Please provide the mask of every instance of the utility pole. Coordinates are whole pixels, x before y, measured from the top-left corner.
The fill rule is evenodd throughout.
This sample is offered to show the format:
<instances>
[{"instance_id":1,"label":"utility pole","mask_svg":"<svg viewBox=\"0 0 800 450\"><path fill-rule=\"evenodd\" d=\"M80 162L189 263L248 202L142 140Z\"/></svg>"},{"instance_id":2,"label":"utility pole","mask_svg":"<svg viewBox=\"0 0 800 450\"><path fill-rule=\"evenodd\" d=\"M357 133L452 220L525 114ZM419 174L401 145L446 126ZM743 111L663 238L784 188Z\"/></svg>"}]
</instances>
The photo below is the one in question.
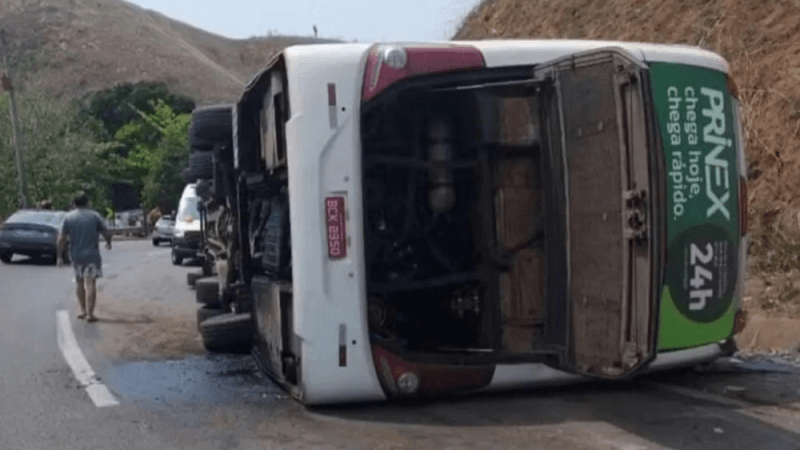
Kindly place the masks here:
<instances>
[{"instance_id":1,"label":"utility pole","mask_svg":"<svg viewBox=\"0 0 800 450\"><path fill-rule=\"evenodd\" d=\"M12 138L15 154L15 159L18 176L19 190L19 203L22 208L27 208L27 198L26 185L24 175L24 167L21 136L19 130L19 121L15 96L10 67L8 63L6 38L4 29L0 29L0 43L3 49L3 61L5 72L2 76L2 89L9 92L10 100L10 111L12 123Z\"/></svg>"}]
</instances>

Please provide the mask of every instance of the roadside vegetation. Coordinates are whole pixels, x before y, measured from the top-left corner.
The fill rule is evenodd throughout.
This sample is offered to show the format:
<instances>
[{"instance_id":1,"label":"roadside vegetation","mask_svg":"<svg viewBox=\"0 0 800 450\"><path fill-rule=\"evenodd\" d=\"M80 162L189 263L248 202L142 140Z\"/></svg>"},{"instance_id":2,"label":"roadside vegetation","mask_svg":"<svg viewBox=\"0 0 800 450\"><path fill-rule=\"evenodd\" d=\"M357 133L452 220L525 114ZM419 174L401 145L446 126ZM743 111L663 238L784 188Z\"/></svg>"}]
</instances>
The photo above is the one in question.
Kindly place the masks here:
<instances>
[{"instance_id":1,"label":"roadside vegetation","mask_svg":"<svg viewBox=\"0 0 800 450\"><path fill-rule=\"evenodd\" d=\"M105 212L112 210L111 189L112 184L125 184L138 193L141 206L149 208L159 205L166 209L176 206L183 184L179 173L188 160L187 132L194 103L186 98L170 94L163 85L155 84L124 85L75 101L55 97L35 88L19 90L17 96L23 148L25 175L29 206L41 200L50 200L55 208L66 208L75 192L82 189L89 194L96 209ZM18 208L18 189L8 94L0 97L0 217L5 217Z\"/></svg>"}]
</instances>

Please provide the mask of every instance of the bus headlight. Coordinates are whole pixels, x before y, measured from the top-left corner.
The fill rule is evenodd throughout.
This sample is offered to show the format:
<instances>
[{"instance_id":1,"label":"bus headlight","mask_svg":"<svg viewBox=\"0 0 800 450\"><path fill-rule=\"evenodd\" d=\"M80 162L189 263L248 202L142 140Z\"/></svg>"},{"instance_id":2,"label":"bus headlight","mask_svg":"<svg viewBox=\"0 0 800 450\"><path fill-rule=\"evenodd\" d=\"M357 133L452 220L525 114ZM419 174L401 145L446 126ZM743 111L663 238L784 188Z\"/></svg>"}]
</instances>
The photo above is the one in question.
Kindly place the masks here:
<instances>
[{"instance_id":1,"label":"bus headlight","mask_svg":"<svg viewBox=\"0 0 800 450\"><path fill-rule=\"evenodd\" d=\"M398 47L388 47L383 50L383 60L385 64L392 68L397 70L402 69L406 66L407 62L407 57L406 53L402 48Z\"/></svg>"},{"instance_id":2,"label":"bus headlight","mask_svg":"<svg viewBox=\"0 0 800 450\"><path fill-rule=\"evenodd\" d=\"M416 392L419 387L419 377L415 373L411 372L406 372L401 374L397 381L397 387L400 392L404 394L412 394Z\"/></svg>"}]
</instances>

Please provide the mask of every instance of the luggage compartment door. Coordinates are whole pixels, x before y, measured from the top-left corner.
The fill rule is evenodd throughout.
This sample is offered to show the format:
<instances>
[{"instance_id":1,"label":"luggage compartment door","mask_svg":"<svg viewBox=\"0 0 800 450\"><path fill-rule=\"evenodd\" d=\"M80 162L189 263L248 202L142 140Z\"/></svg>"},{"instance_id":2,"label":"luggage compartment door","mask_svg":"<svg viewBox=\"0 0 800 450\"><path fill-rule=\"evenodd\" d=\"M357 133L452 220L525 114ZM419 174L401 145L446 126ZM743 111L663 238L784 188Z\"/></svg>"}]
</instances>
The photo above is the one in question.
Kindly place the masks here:
<instances>
[{"instance_id":1,"label":"luggage compartment door","mask_svg":"<svg viewBox=\"0 0 800 450\"><path fill-rule=\"evenodd\" d=\"M565 195L565 241L567 274L559 301L567 303L564 329L566 346L558 368L574 373L603 378L621 378L636 372L655 357L656 339L657 298L653 285L659 278L653 269L654 254L650 173L652 169L647 108L647 67L620 49L604 49L576 55L539 66L535 69L536 77L551 94L543 112L559 125L550 129L549 143L552 154L562 157Z\"/></svg>"}]
</instances>

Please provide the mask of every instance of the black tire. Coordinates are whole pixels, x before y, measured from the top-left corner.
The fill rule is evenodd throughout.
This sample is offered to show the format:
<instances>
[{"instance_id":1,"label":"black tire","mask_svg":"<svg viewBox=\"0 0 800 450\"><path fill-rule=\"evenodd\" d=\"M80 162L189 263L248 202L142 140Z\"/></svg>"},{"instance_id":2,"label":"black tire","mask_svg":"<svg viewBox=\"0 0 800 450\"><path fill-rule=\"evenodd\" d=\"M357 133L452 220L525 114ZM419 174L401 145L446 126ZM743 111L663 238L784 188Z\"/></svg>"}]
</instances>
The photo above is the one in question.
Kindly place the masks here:
<instances>
[{"instance_id":1,"label":"black tire","mask_svg":"<svg viewBox=\"0 0 800 450\"><path fill-rule=\"evenodd\" d=\"M7 252L0 252L0 261L7 264L10 263L13 257L13 253Z\"/></svg>"},{"instance_id":2,"label":"black tire","mask_svg":"<svg viewBox=\"0 0 800 450\"><path fill-rule=\"evenodd\" d=\"M201 152L196 152L190 155L189 160L189 170L191 173L191 177L198 179L211 179L213 176L213 156L212 152L206 151L199 151Z\"/></svg>"},{"instance_id":3,"label":"black tire","mask_svg":"<svg viewBox=\"0 0 800 450\"><path fill-rule=\"evenodd\" d=\"M199 272L190 272L188 273L187 274L187 284L192 287L194 287L197 280L203 277L205 275Z\"/></svg>"},{"instance_id":4,"label":"black tire","mask_svg":"<svg viewBox=\"0 0 800 450\"><path fill-rule=\"evenodd\" d=\"M205 319L200 325L200 332L203 342L204 347L208 350L213 352L228 353L244 353L249 351L252 346L252 334L254 329L252 319L249 313L241 314L228 313Z\"/></svg>"},{"instance_id":5,"label":"black tire","mask_svg":"<svg viewBox=\"0 0 800 450\"><path fill-rule=\"evenodd\" d=\"M171 258L173 265L179 266L181 265L183 261L183 257L177 254L174 248L173 249L171 253Z\"/></svg>"},{"instance_id":6,"label":"black tire","mask_svg":"<svg viewBox=\"0 0 800 450\"><path fill-rule=\"evenodd\" d=\"M198 150L211 150L216 143L229 143L232 139L232 104L209 106L195 109L192 113L192 119L189 130L189 140L192 147Z\"/></svg>"},{"instance_id":7,"label":"black tire","mask_svg":"<svg viewBox=\"0 0 800 450\"><path fill-rule=\"evenodd\" d=\"M45 260L47 264L52 265L57 265L58 263L58 254L57 252L55 253L47 256Z\"/></svg>"},{"instance_id":8,"label":"black tire","mask_svg":"<svg viewBox=\"0 0 800 450\"><path fill-rule=\"evenodd\" d=\"M160 240L156 238L153 238L152 241L153 246L159 246L160 242Z\"/></svg>"},{"instance_id":9,"label":"black tire","mask_svg":"<svg viewBox=\"0 0 800 450\"><path fill-rule=\"evenodd\" d=\"M212 152L214 159L220 163L227 163L232 165L233 161L233 153L232 146L228 143L218 143L213 147Z\"/></svg>"},{"instance_id":10,"label":"black tire","mask_svg":"<svg viewBox=\"0 0 800 450\"><path fill-rule=\"evenodd\" d=\"M216 277L203 277L196 280L195 285L196 302L209 306L214 306L219 305L220 300L219 289L219 285Z\"/></svg>"},{"instance_id":11,"label":"black tire","mask_svg":"<svg viewBox=\"0 0 800 450\"><path fill-rule=\"evenodd\" d=\"M184 182L187 184L195 183L197 179L196 175L194 175L194 172L189 168L184 168L181 172L181 176Z\"/></svg>"},{"instance_id":12,"label":"black tire","mask_svg":"<svg viewBox=\"0 0 800 450\"><path fill-rule=\"evenodd\" d=\"M197 195L201 197L204 200L211 200L213 193L213 181L206 179L198 179L196 185L196 191Z\"/></svg>"},{"instance_id":13,"label":"black tire","mask_svg":"<svg viewBox=\"0 0 800 450\"><path fill-rule=\"evenodd\" d=\"M224 309L218 308L210 308L204 305L197 309L197 323L198 331L200 331L200 326L205 320L221 315L228 313Z\"/></svg>"}]
</instances>

